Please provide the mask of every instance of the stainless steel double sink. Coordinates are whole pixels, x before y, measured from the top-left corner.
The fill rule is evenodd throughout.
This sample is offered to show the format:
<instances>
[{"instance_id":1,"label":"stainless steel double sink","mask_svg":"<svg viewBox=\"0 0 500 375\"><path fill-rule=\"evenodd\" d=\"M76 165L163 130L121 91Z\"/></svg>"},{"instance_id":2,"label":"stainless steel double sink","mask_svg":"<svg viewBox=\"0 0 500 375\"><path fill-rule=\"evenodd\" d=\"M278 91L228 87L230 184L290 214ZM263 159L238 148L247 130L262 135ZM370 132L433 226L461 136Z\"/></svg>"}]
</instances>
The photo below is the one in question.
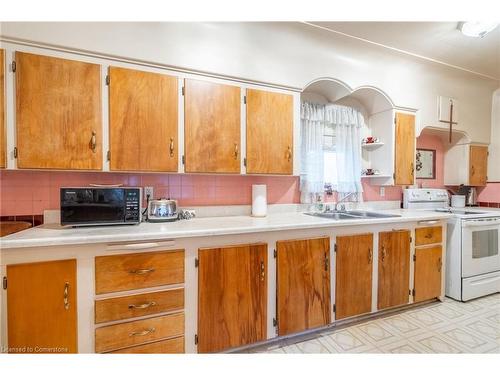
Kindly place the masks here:
<instances>
[{"instance_id":1,"label":"stainless steel double sink","mask_svg":"<svg viewBox=\"0 0 500 375\"><path fill-rule=\"evenodd\" d=\"M334 220L346 220L361 219L384 218L401 217L401 215L393 214L383 214L370 211L362 211L355 210L351 211L335 211L317 212L305 213L306 215L327 218Z\"/></svg>"}]
</instances>

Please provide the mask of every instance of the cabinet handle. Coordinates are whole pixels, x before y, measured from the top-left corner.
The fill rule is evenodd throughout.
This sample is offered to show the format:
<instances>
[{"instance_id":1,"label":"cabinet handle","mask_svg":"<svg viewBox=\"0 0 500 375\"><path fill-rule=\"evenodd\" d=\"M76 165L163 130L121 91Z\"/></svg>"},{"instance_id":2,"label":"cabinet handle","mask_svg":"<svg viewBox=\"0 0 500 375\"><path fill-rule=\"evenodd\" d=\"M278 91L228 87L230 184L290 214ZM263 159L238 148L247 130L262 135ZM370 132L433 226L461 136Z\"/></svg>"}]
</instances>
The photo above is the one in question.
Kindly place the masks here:
<instances>
[{"instance_id":1,"label":"cabinet handle","mask_svg":"<svg viewBox=\"0 0 500 375\"><path fill-rule=\"evenodd\" d=\"M130 274L142 275L150 273L155 271L154 267L149 269L134 269L129 271Z\"/></svg>"},{"instance_id":2,"label":"cabinet handle","mask_svg":"<svg viewBox=\"0 0 500 375\"><path fill-rule=\"evenodd\" d=\"M96 132L94 131L92 131L92 134L90 142L90 147L93 153L96 153Z\"/></svg>"},{"instance_id":3,"label":"cabinet handle","mask_svg":"<svg viewBox=\"0 0 500 375\"><path fill-rule=\"evenodd\" d=\"M432 233L427 233L424 237L427 239L431 239L433 237Z\"/></svg>"},{"instance_id":4,"label":"cabinet handle","mask_svg":"<svg viewBox=\"0 0 500 375\"><path fill-rule=\"evenodd\" d=\"M329 257L327 253L325 253L324 256L324 263L325 271L328 271L329 265Z\"/></svg>"},{"instance_id":5,"label":"cabinet handle","mask_svg":"<svg viewBox=\"0 0 500 375\"><path fill-rule=\"evenodd\" d=\"M368 251L368 264L371 264L372 262L373 257L373 253L371 248L369 248Z\"/></svg>"},{"instance_id":6,"label":"cabinet handle","mask_svg":"<svg viewBox=\"0 0 500 375\"><path fill-rule=\"evenodd\" d=\"M265 266L264 261L261 261L260 264L260 279L261 281L265 281Z\"/></svg>"},{"instance_id":7,"label":"cabinet handle","mask_svg":"<svg viewBox=\"0 0 500 375\"><path fill-rule=\"evenodd\" d=\"M385 246L382 246L382 255L381 260L383 263L387 254L386 251Z\"/></svg>"},{"instance_id":8,"label":"cabinet handle","mask_svg":"<svg viewBox=\"0 0 500 375\"><path fill-rule=\"evenodd\" d=\"M235 141L234 146L234 159L237 159L238 158L239 150L238 145Z\"/></svg>"},{"instance_id":9,"label":"cabinet handle","mask_svg":"<svg viewBox=\"0 0 500 375\"><path fill-rule=\"evenodd\" d=\"M69 308L69 282L65 282L63 297L64 306L65 310L68 310Z\"/></svg>"},{"instance_id":10,"label":"cabinet handle","mask_svg":"<svg viewBox=\"0 0 500 375\"><path fill-rule=\"evenodd\" d=\"M411 173L412 179L414 176L414 164L415 163L411 162Z\"/></svg>"},{"instance_id":11,"label":"cabinet handle","mask_svg":"<svg viewBox=\"0 0 500 375\"><path fill-rule=\"evenodd\" d=\"M156 302L152 301L151 302L147 302L139 305L131 304L127 307L130 309L145 309L151 307L156 306Z\"/></svg>"},{"instance_id":12,"label":"cabinet handle","mask_svg":"<svg viewBox=\"0 0 500 375\"><path fill-rule=\"evenodd\" d=\"M287 154L286 152L287 157L287 161L289 161L290 163L292 156L291 146L288 146L287 149Z\"/></svg>"},{"instance_id":13,"label":"cabinet handle","mask_svg":"<svg viewBox=\"0 0 500 375\"><path fill-rule=\"evenodd\" d=\"M473 176L475 173L475 169L473 165L471 167L471 175Z\"/></svg>"},{"instance_id":14,"label":"cabinet handle","mask_svg":"<svg viewBox=\"0 0 500 375\"><path fill-rule=\"evenodd\" d=\"M442 261L441 256L438 260L438 272L441 272L442 268Z\"/></svg>"},{"instance_id":15,"label":"cabinet handle","mask_svg":"<svg viewBox=\"0 0 500 375\"><path fill-rule=\"evenodd\" d=\"M171 136L170 140L170 144L169 148L170 152L170 157L174 157L174 140Z\"/></svg>"},{"instance_id":16,"label":"cabinet handle","mask_svg":"<svg viewBox=\"0 0 500 375\"><path fill-rule=\"evenodd\" d=\"M138 336L144 336L152 333L155 332L155 328L153 327L142 331L135 331L130 333L129 336L129 337Z\"/></svg>"}]
</instances>

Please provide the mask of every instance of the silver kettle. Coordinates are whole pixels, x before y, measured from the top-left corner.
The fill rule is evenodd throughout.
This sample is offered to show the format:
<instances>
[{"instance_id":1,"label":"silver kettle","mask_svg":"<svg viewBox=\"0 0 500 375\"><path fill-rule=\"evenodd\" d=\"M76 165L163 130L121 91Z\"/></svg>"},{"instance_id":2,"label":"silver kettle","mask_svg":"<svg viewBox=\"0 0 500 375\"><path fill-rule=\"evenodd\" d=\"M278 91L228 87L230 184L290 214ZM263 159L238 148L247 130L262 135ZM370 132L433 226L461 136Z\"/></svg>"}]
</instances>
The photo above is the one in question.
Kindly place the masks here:
<instances>
[{"instance_id":1,"label":"silver kettle","mask_svg":"<svg viewBox=\"0 0 500 375\"><path fill-rule=\"evenodd\" d=\"M163 222L174 221L178 220L178 204L176 200L162 198L160 199L153 199L148 202L147 215L147 220L151 222Z\"/></svg>"},{"instance_id":2,"label":"silver kettle","mask_svg":"<svg viewBox=\"0 0 500 375\"><path fill-rule=\"evenodd\" d=\"M469 206L477 206L477 191L475 187L469 187L469 189L466 198L466 205Z\"/></svg>"}]
</instances>

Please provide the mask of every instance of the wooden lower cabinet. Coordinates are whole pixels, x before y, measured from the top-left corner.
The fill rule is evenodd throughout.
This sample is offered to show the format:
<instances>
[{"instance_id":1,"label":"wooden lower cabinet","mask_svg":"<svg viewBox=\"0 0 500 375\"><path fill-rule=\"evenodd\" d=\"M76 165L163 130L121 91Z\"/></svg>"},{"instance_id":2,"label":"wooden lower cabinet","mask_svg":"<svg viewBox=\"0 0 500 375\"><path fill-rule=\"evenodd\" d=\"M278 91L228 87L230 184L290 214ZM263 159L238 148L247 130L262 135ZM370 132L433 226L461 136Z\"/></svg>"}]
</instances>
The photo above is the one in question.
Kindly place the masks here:
<instances>
[{"instance_id":1,"label":"wooden lower cabinet","mask_svg":"<svg viewBox=\"0 0 500 375\"><path fill-rule=\"evenodd\" d=\"M76 259L34 263L7 265L7 278L8 282L7 297L8 346L10 353L77 353L77 323L76 274Z\"/></svg>"},{"instance_id":2,"label":"wooden lower cabinet","mask_svg":"<svg viewBox=\"0 0 500 375\"><path fill-rule=\"evenodd\" d=\"M436 246L421 248L417 248L415 251L415 285L414 289L415 293L414 298L414 302L419 302L433 299L439 297L441 294L442 276L442 266L443 262L442 257L442 248L441 244Z\"/></svg>"},{"instance_id":3,"label":"wooden lower cabinet","mask_svg":"<svg viewBox=\"0 0 500 375\"><path fill-rule=\"evenodd\" d=\"M330 305L330 241L328 237L321 237L312 239L277 241L277 307L278 335L285 335L327 325L331 322Z\"/></svg>"},{"instance_id":4,"label":"wooden lower cabinet","mask_svg":"<svg viewBox=\"0 0 500 375\"><path fill-rule=\"evenodd\" d=\"M397 230L399 231L383 232L379 232L378 270L378 308L379 310L406 304L409 302L409 284L410 262L410 246L411 236L409 230Z\"/></svg>"},{"instance_id":5,"label":"wooden lower cabinet","mask_svg":"<svg viewBox=\"0 0 500 375\"><path fill-rule=\"evenodd\" d=\"M373 258L373 233L348 236L336 237L336 281L335 294L336 320L371 312L372 299L372 280Z\"/></svg>"},{"instance_id":6,"label":"wooden lower cabinet","mask_svg":"<svg viewBox=\"0 0 500 375\"><path fill-rule=\"evenodd\" d=\"M207 248L199 249L198 298L198 353L217 352L267 339L267 244L247 244L217 248Z\"/></svg>"}]
</instances>

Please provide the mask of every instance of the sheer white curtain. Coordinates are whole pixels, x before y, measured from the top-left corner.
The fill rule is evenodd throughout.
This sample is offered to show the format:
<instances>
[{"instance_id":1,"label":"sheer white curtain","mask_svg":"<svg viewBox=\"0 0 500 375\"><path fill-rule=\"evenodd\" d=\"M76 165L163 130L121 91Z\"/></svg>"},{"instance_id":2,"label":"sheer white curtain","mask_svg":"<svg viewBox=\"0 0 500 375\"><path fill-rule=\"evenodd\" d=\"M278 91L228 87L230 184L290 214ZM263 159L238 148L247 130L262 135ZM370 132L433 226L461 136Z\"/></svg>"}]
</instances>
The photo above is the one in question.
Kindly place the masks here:
<instances>
[{"instance_id":1,"label":"sheer white curtain","mask_svg":"<svg viewBox=\"0 0 500 375\"><path fill-rule=\"evenodd\" d=\"M343 198L349 194L356 193L352 195L353 200L361 201L363 189L361 182L361 175L362 163L361 148L362 128L364 124L364 119L361 113L350 107L330 104L325 107L325 122L334 127L336 136L335 142L336 162L336 173L337 175L336 184L333 188L338 194L338 198Z\"/></svg>"},{"instance_id":2,"label":"sheer white curtain","mask_svg":"<svg viewBox=\"0 0 500 375\"><path fill-rule=\"evenodd\" d=\"M315 202L319 194L323 195L324 189L324 158L323 154L324 136L324 106L305 102L302 102L301 107L301 176L300 180L301 202L306 203L310 203Z\"/></svg>"}]
</instances>

